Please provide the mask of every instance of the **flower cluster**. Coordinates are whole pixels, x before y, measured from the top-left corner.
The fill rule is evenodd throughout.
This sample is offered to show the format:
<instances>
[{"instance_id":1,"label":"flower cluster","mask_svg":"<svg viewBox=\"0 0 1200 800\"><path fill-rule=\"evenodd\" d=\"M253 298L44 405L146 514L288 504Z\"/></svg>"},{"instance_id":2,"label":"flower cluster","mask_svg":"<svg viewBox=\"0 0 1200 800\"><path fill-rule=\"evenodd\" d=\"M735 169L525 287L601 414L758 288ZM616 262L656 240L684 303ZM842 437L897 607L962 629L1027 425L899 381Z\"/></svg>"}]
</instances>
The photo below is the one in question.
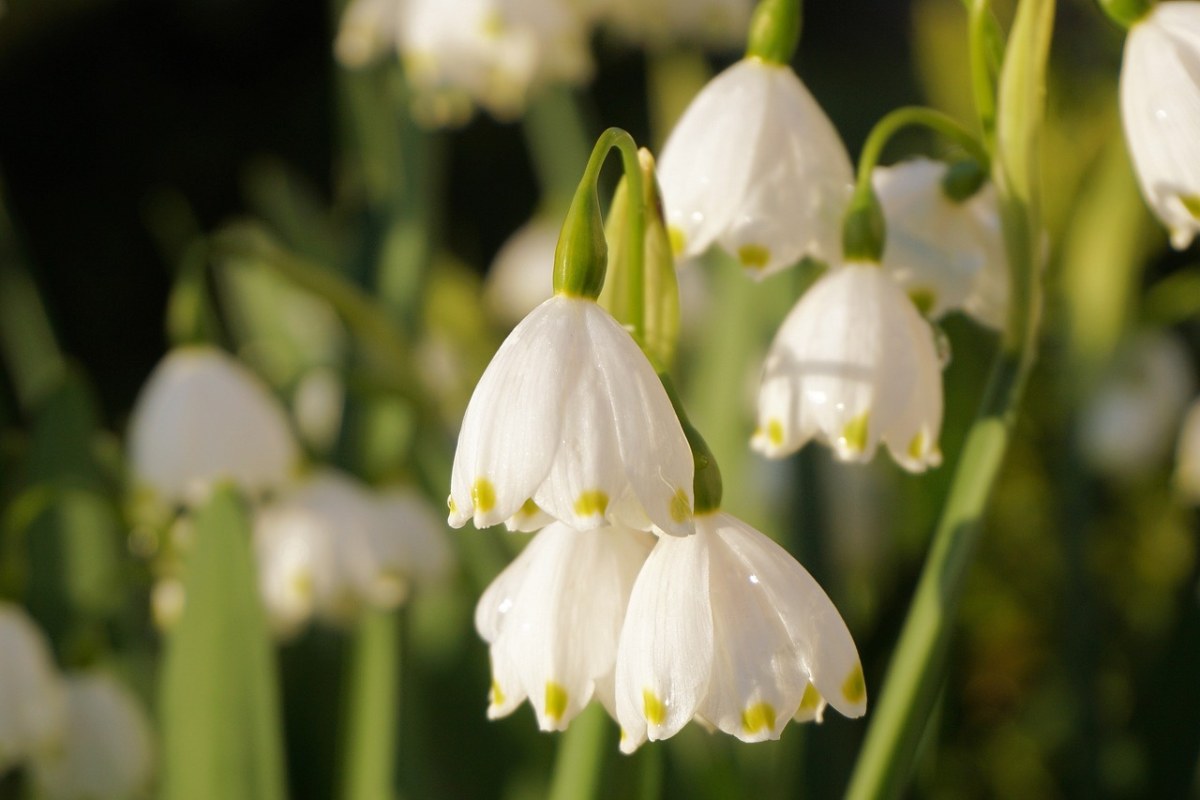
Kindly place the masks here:
<instances>
[{"instance_id":1,"label":"flower cluster","mask_svg":"<svg viewBox=\"0 0 1200 800\"><path fill-rule=\"evenodd\" d=\"M87 800L91 798L129 798L146 796L153 775L154 747L149 721L139 701L121 684L106 673L95 671L62 675L55 669L44 634L19 607L0 603L0 776L14 767L27 766L39 796L52 800Z\"/></svg>"},{"instance_id":2,"label":"flower cluster","mask_svg":"<svg viewBox=\"0 0 1200 800\"><path fill-rule=\"evenodd\" d=\"M194 508L204 503L218 482L233 482L253 500L254 540L262 599L273 628L280 637L297 633L313 616L335 623L347 623L363 605L388 608L404 602L412 582L434 580L448 570L449 556L442 525L424 499L402 486L375 492L347 474L324 468L305 474L286 411L263 382L235 359L212 348L194 347L171 351L155 370L142 391L130 422L131 464L139 494L145 502ZM186 601L178 572L187 566L167 562L153 595L156 620L169 627L179 616ZM187 514L173 521L169 541L175 550L186 552L191 532Z\"/></svg>"}]
</instances>

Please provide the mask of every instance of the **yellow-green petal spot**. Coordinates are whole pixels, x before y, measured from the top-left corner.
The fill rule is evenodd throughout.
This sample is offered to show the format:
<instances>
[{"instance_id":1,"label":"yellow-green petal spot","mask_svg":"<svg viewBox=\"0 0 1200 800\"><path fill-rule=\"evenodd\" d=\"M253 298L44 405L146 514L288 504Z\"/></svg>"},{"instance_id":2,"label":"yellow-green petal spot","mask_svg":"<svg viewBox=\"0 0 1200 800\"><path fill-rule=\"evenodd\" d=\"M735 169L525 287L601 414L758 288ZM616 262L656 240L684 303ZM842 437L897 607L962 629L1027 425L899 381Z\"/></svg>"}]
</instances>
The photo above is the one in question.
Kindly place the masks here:
<instances>
[{"instance_id":1,"label":"yellow-green petal spot","mask_svg":"<svg viewBox=\"0 0 1200 800\"><path fill-rule=\"evenodd\" d=\"M842 434L842 441L845 447L852 452L859 453L865 450L868 439L869 427L869 411L865 411L845 425Z\"/></svg>"},{"instance_id":2,"label":"yellow-green petal spot","mask_svg":"<svg viewBox=\"0 0 1200 800\"><path fill-rule=\"evenodd\" d=\"M518 513L523 516L527 517L531 517L537 514L540 510L532 498L528 498L522 505Z\"/></svg>"},{"instance_id":3,"label":"yellow-green petal spot","mask_svg":"<svg viewBox=\"0 0 1200 800\"><path fill-rule=\"evenodd\" d=\"M1182 203L1187 211L1195 218L1200 219L1200 195L1181 195L1179 199Z\"/></svg>"},{"instance_id":4,"label":"yellow-green petal spot","mask_svg":"<svg viewBox=\"0 0 1200 800\"><path fill-rule=\"evenodd\" d=\"M737 256L742 266L749 269L758 270L765 268L770 259L770 252L767 248L760 245L749 244L738 247Z\"/></svg>"},{"instance_id":5,"label":"yellow-green petal spot","mask_svg":"<svg viewBox=\"0 0 1200 800\"><path fill-rule=\"evenodd\" d=\"M684 522L692 517L692 510L686 492L681 488L677 488L671 500L669 510L670 515L673 521L680 523Z\"/></svg>"},{"instance_id":6,"label":"yellow-green petal spot","mask_svg":"<svg viewBox=\"0 0 1200 800\"><path fill-rule=\"evenodd\" d=\"M742 726L746 733L755 734L765 730L772 730L775 724L776 716L776 711L769 703L760 702L745 709L742 714Z\"/></svg>"},{"instance_id":7,"label":"yellow-green petal spot","mask_svg":"<svg viewBox=\"0 0 1200 800\"><path fill-rule=\"evenodd\" d=\"M471 490L471 495L476 511L486 513L492 510L495 506L496 499L495 488L491 481L486 478L478 478L475 482Z\"/></svg>"},{"instance_id":8,"label":"yellow-green petal spot","mask_svg":"<svg viewBox=\"0 0 1200 800\"><path fill-rule=\"evenodd\" d=\"M850 703L856 705L864 701L866 696L864 676L862 670L861 665L855 665L843 683L841 688L844 698Z\"/></svg>"},{"instance_id":9,"label":"yellow-green petal spot","mask_svg":"<svg viewBox=\"0 0 1200 800\"><path fill-rule=\"evenodd\" d=\"M932 311L936 304L937 298L936 294L932 289L924 288L913 288L908 293L908 295L914 305L922 315L928 317Z\"/></svg>"},{"instance_id":10,"label":"yellow-green petal spot","mask_svg":"<svg viewBox=\"0 0 1200 800\"><path fill-rule=\"evenodd\" d=\"M457 507L454 499L452 495L447 497L447 503L448 509L451 514L457 513Z\"/></svg>"},{"instance_id":11,"label":"yellow-green petal spot","mask_svg":"<svg viewBox=\"0 0 1200 800\"><path fill-rule=\"evenodd\" d=\"M677 257L683 253L686 247L686 235L681 229L676 226L669 226L667 230L669 242L672 254Z\"/></svg>"},{"instance_id":12,"label":"yellow-green petal spot","mask_svg":"<svg viewBox=\"0 0 1200 800\"><path fill-rule=\"evenodd\" d=\"M660 726L664 723L666 715L666 708L664 703L649 689L643 689L643 713L647 722L653 725Z\"/></svg>"},{"instance_id":13,"label":"yellow-green petal spot","mask_svg":"<svg viewBox=\"0 0 1200 800\"><path fill-rule=\"evenodd\" d=\"M921 459L925 454L927 447L926 437L924 431L920 431L910 442L907 450L909 457L915 460Z\"/></svg>"},{"instance_id":14,"label":"yellow-green petal spot","mask_svg":"<svg viewBox=\"0 0 1200 800\"><path fill-rule=\"evenodd\" d=\"M558 682L548 681L545 687L545 714L556 722L561 721L568 705L568 691Z\"/></svg>"},{"instance_id":15,"label":"yellow-green petal spot","mask_svg":"<svg viewBox=\"0 0 1200 800\"><path fill-rule=\"evenodd\" d=\"M600 490L586 490L580 494L575 503L574 508L576 514L581 517L588 517L596 515L603 516L606 512L609 501L608 495Z\"/></svg>"},{"instance_id":16,"label":"yellow-green petal spot","mask_svg":"<svg viewBox=\"0 0 1200 800\"><path fill-rule=\"evenodd\" d=\"M495 706L500 706L504 704L506 697L498 682L493 678L490 689L490 703Z\"/></svg>"},{"instance_id":17,"label":"yellow-green petal spot","mask_svg":"<svg viewBox=\"0 0 1200 800\"><path fill-rule=\"evenodd\" d=\"M778 418L769 419L766 429L766 436L771 445L778 447L782 445L784 441L784 431L782 423Z\"/></svg>"},{"instance_id":18,"label":"yellow-green petal spot","mask_svg":"<svg viewBox=\"0 0 1200 800\"><path fill-rule=\"evenodd\" d=\"M810 682L807 686L800 702L799 711L806 712L814 712L819 708L821 701L821 695Z\"/></svg>"}]
</instances>

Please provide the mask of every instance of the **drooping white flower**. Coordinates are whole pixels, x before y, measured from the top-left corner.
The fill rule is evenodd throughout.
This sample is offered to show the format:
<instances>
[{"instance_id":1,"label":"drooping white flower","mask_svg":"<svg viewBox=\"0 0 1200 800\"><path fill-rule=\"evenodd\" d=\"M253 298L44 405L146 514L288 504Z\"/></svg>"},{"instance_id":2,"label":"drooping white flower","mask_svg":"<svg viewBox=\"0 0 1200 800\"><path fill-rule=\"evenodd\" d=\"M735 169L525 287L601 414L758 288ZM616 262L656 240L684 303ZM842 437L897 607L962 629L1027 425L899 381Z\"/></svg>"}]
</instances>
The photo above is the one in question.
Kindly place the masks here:
<instances>
[{"instance_id":1,"label":"drooping white flower","mask_svg":"<svg viewBox=\"0 0 1200 800\"><path fill-rule=\"evenodd\" d=\"M283 407L261 380L229 355L210 347L175 348L158 364L139 395L129 426L129 453L135 480L140 487L154 492L163 502L199 505L206 500L215 482L230 480L252 495L276 488L290 478L300 456Z\"/></svg>"},{"instance_id":2,"label":"drooping white flower","mask_svg":"<svg viewBox=\"0 0 1200 800\"><path fill-rule=\"evenodd\" d=\"M558 521L544 528L486 590L476 608L476 627L482 638L489 643L493 675L488 716L493 719L508 715L528 697L542 730L563 730L595 695L614 717L613 676L618 640L631 588L656 539L652 534L615 525L596 532L579 532Z\"/></svg>"},{"instance_id":3,"label":"drooping white flower","mask_svg":"<svg viewBox=\"0 0 1200 800\"><path fill-rule=\"evenodd\" d=\"M1146 332L1133 339L1118 354L1111 369L1082 408L1079 433L1081 452L1093 467L1106 475L1127 480L1151 473L1162 464L1169 452L1181 418L1195 389L1195 378L1189 353L1179 340L1167 334Z\"/></svg>"},{"instance_id":4,"label":"drooping white flower","mask_svg":"<svg viewBox=\"0 0 1200 800\"><path fill-rule=\"evenodd\" d=\"M344 14L335 50L344 65L361 66L392 46L399 50L406 68L406 77L416 94L414 112L431 124L456 124L465 121L475 103L504 119L521 113L531 93L549 82L579 83L589 77L592 69L586 20L571 4L550 0L353 0Z\"/></svg>"},{"instance_id":5,"label":"drooping white flower","mask_svg":"<svg viewBox=\"0 0 1200 800\"><path fill-rule=\"evenodd\" d=\"M1143 194L1153 212L1169 230L1172 244L1177 250L1187 247L1200 228L1200 72L1196 67L1200 57L1200 2L1157 2L1147 14L1130 28L1126 40L1120 80L1121 110L1129 150Z\"/></svg>"},{"instance_id":6,"label":"drooping white flower","mask_svg":"<svg viewBox=\"0 0 1200 800\"><path fill-rule=\"evenodd\" d=\"M621 36L634 42L652 47L668 47L684 41L717 48L731 48L744 45L753 5L749 0L586 0L585 4L595 19L610 26Z\"/></svg>"},{"instance_id":7,"label":"drooping white flower","mask_svg":"<svg viewBox=\"0 0 1200 800\"><path fill-rule=\"evenodd\" d=\"M696 257L715 243L737 258L752 275L763 277L798 262L806 255L828 261L840 256L840 219L850 197L853 175L849 159L835 128L790 67L747 57L718 75L698 94L668 138L659 161L659 178L669 227L677 254L684 258Z\"/></svg>"},{"instance_id":8,"label":"drooping white flower","mask_svg":"<svg viewBox=\"0 0 1200 800\"><path fill-rule=\"evenodd\" d=\"M1185 417L1179 436L1176 452L1176 470L1174 478L1175 486L1187 502L1200 505L1200 399L1193 402Z\"/></svg>"},{"instance_id":9,"label":"drooping white flower","mask_svg":"<svg viewBox=\"0 0 1200 800\"><path fill-rule=\"evenodd\" d=\"M406 598L409 581L436 575L447 567L448 553L440 534L441 523L417 496L399 490L377 495L347 475L325 469L271 505L260 510L254 524L254 539L259 568L260 590L273 628L281 635L293 634L315 614L331 622L345 623L365 604L386 608L396 606Z\"/></svg>"},{"instance_id":10,"label":"drooping white flower","mask_svg":"<svg viewBox=\"0 0 1200 800\"><path fill-rule=\"evenodd\" d=\"M988 327L1003 328L1007 311L1008 278L1005 249L995 190L989 183L963 202L951 199L942 188L949 164L919 157L888 167L877 167L872 174L873 185L885 217L887 234L881 263L884 269L897 281L931 319L936 319L953 310L963 310Z\"/></svg>"},{"instance_id":11,"label":"drooping white flower","mask_svg":"<svg viewBox=\"0 0 1200 800\"><path fill-rule=\"evenodd\" d=\"M693 461L684 433L657 375L628 332L592 300L557 294L534 310L506 339L479 381L467 409L459 437L452 474L449 521L455 528L472 519L479 529L505 521L527 531L545 523L540 510L582 531L617 522L644 530L652 523L670 534L686 535L691 532Z\"/></svg>"},{"instance_id":12,"label":"drooping white flower","mask_svg":"<svg viewBox=\"0 0 1200 800\"><path fill-rule=\"evenodd\" d=\"M783 548L747 524L724 512L697 515L694 537L660 537L632 589L619 644L616 673L617 716L622 728L621 750L631 753L646 740L668 739L694 718L748 742L776 739L789 719L819 720L827 703L849 718L865 713L866 692L856 647L836 608L810 575Z\"/></svg>"},{"instance_id":13,"label":"drooping white flower","mask_svg":"<svg viewBox=\"0 0 1200 800\"><path fill-rule=\"evenodd\" d=\"M62 735L64 720L64 697L45 636L23 610L9 603L0 603L0 774L38 753L53 749Z\"/></svg>"},{"instance_id":14,"label":"drooping white flower","mask_svg":"<svg viewBox=\"0 0 1200 800\"><path fill-rule=\"evenodd\" d=\"M534 218L514 232L499 250L488 271L484 296L486 306L496 319L508 326L514 326L552 294L552 267L562 223L554 221L548 214Z\"/></svg>"},{"instance_id":15,"label":"drooping white flower","mask_svg":"<svg viewBox=\"0 0 1200 800\"><path fill-rule=\"evenodd\" d=\"M64 681L66 692L66 724L61 746L34 759L34 780L45 800L123 800L148 796L154 769L154 748L151 727L141 703L121 684L102 672L67 675Z\"/></svg>"},{"instance_id":16,"label":"drooping white flower","mask_svg":"<svg viewBox=\"0 0 1200 800\"><path fill-rule=\"evenodd\" d=\"M838 459L869 462L880 442L886 444L894 459L909 471L920 471L940 463L938 444L942 418L941 367L932 330L897 284L875 265L851 263L826 273L806 292L784 321L767 356L758 406L758 426L751 443L755 449L771 457L787 456L815 437L832 448Z\"/></svg>"}]
</instances>

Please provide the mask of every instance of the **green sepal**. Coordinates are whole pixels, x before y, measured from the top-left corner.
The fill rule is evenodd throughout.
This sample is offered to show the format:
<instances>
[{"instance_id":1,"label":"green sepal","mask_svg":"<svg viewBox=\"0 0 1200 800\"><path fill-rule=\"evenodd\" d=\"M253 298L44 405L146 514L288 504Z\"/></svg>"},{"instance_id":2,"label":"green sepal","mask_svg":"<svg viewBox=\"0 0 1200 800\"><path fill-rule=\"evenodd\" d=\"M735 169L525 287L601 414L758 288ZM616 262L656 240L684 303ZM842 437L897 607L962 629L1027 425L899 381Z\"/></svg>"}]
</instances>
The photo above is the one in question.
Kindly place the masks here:
<instances>
[{"instance_id":1,"label":"green sepal","mask_svg":"<svg viewBox=\"0 0 1200 800\"><path fill-rule=\"evenodd\" d=\"M1125 30L1129 29L1147 15L1153 8L1156 0L1096 0L1103 12L1114 22Z\"/></svg>"},{"instance_id":2,"label":"green sepal","mask_svg":"<svg viewBox=\"0 0 1200 800\"><path fill-rule=\"evenodd\" d=\"M881 261L886 235L886 226L882 208L869 182L862 182L851 203L843 220L843 253L846 261L877 263Z\"/></svg>"},{"instance_id":3,"label":"green sepal","mask_svg":"<svg viewBox=\"0 0 1200 800\"><path fill-rule=\"evenodd\" d=\"M766 62L776 64L789 64L796 50L801 30L801 11L800 0L762 0L756 8L751 21L747 44L746 57L758 58Z\"/></svg>"},{"instance_id":4,"label":"green sepal","mask_svg":"<svg viewBox=\"0 0 1200 800\"><path fill-rule=\"evenodd\" d=\"M596 189L596 171L588 170L585 174L577 189L563 224L555 252L553 281L554 293L595 299L600 295L605 279L608 252Z\"/></svg>"},{"instance_id":5,"label":"green sepal","mask_svg":"<svg viewBox=\"0 0 1200 800\"><path fill-rule=\"evenodd\" d=\"M714 512L720 509L723 492L723 484L720 470L715 457L699 431L691 423L684 409L682 401L678 394L668 373L656 365L659 377L676 413L692 453L694 464L694 474L693 485L694 501L693 510L696 515Z\"/></svg>"},{"instance_id":6,"label":"green sepal","mask_svg":"<svg viewBox=\"0 0 1200 800\"><path fill-rule=\"evenodd\" d=\"M963 203L975 195L982 187L988 178L988 173L980 163L972 159L963 159L950 164L941 182L942 190L947 198L956 203Z\"/></svg>"}]
</instances>

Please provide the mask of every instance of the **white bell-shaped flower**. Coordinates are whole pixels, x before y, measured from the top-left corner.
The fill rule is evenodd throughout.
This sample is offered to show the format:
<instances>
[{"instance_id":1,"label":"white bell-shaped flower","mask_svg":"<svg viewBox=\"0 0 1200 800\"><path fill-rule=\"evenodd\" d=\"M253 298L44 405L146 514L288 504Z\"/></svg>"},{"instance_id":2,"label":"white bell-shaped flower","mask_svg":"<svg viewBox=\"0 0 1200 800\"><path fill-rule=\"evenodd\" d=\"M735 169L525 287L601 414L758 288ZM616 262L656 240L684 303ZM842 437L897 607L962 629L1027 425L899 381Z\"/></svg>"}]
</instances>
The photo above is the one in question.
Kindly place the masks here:
<instances>
[{"instance_id":1,"label":"white bell-shaped flower","mask_svg":"<svg viewBox=\"0 0 1200 800\"><path fill-rule=\"evenodd\" d=\"M869 462L880 442L886 444L894 459L906 469L918 472L940 463L939 438L943 412L941 369L933 330L895 282L876 265L852 263L826 273L806 292L784 321L767 356L758 406L758 424L751 447L773 458L792 454L814 436L831 447L840 460Z\"/></svg>"},{"instance_id":2,"label":"white bell-shaped flower","mask_svg":"<svg viewBox=\"0 0 1200 800\"><path fill-rule=\"evenodd\" d=\"M881 262L884 269L897 281L930 319L937 319L954 310L964 311L991 328L1002 328L1005 322L1008 288L1006 253L995 191L989 183L962 202L949 198L942 186L949 167L947 163L918 157L889 167L876 167L871 178L885 218L887 234Z\"/></svg>"},{"instance_id":3,"label":"white bell-shaped flower","mask_svg":"<svg viewBox=\"0 0 1200 800\"><path fill-rule=\"evenodd\" d=\"M415 110L435 125L462 122L474 102L502 119L521 114L532 92L550 82L580 83L590 76L592 68L586 19L570 4L552 0L405 0L398 44L406 69L406 76L418 95Z\"/></svg>"},{"instance_id":4,"label":"white bell-shaped flower","mask_svg":"<svg viewBox=\"0 0 1200 800\"><path fill-rule=\"evenodd\" d=\"M618 641L629 595L638 573L655 543L653 534L617 526L594 532L579 532L562 523L552 523L536 535L518 557L491 583L476 607L476 627L482 638L489 643L493 675L488 716L493 719L508 715L528 697L542 730L563 730L595 695L614 717L613 677Z\"/></svg>"},{"instance_id":5,"label":"white bell-shaped flower","mask_svg":"<svg viewBox=\"0 0 1200 800\"><path fill-rule=\"evenodd\" d=\"M496 319L509 327L514 326L552 294L552 267L561 227L561 221L556 221L548 215L541 215L529 221L512 234L499 250L487 273L484 297L485 305Z\"/></svg>"},{"instance_id":6,"label":"white bell-shaped flower","mask_svg":"<svg viewBox=\"0 0 1200 800\"><path fill-rule=\"evenodd\" d=\"M1162 332L1146 332L1127 342L1118 354L1113 365L1084 405L1080 416L1079 447L1091 466L1106 475L1119 479L1130 480L1156 473L1169 453L1181 418L1196 388L1190 354L1177 338Z\"/></svg>"},{"instance_id":7,"label":"white bell-shaped flower","mask_svg":"<svg viewBox=\"0 0 1200 800\"><path fill-rule=\"evenodd\" d=\"M851 194L853 174L848 155L833 125L790 67L747 57L718 75L697 95L668 138L659 161L659 178L673 247L683 259L698 256L715 243L738 259L753 276L762 277L794 264L807 255L830 262L840 256L840 221Z\"/></svg>"},{"instance_id":8,"label":"white bell-shaped flower","mask_svg":"<svg viewBox=\"0 0 1200 800\"><path fill-rule=\"evenodd\" d=\"M65 697L44 634L20 607L0 601L0 774L36 754L53 749L63 734Z\"/></svg>"},{"instance_id":9,"label":"white bell-shaped flower","mask_svg":"<svg viewBox=\"0 0 1200 800\"><path fill-rule=\"evenodd\" d=\"M66 718L65 733L60 747L34 760L34 780L45 800L126 800L148 796L154 769L154 747L151 727L141 703L121 684L102 672L67 675L64 681L66 692Z\"/></svg>"},{"instance_id":10,"label":"white bell-shaped flower","mask_svg":"<svg viewBox=\"0 0 1200 800\"><path fill-rule=\"evenodd\" d=\"M437 575L448 565L448 550L441 536L442 524L420 498L402 491L377 495L347 475L325 469L257 514L254 531L261 594L273 628L282 636L298 631L314 614L334 623L347 623L364 604L384 608L395 607L406 598L410 581Z\"/></svg>"},{"instance_id":11,"label":"white bell-shaped flower","mask_svg":"<svg viewBox=\"0 0 1200 800\"><path fill-rule=\"evenodd\" d=\"M1200 505L1200 399L1193 402L1186 414L1179 436L1176 452L1176 469L1174 480L1177 489L1187 502Z\"/></svg>"},{"instance_id":12,"label":"white bell-shaped flower","mask_svg":"<svg viewBox=\"0 0 1200 800\"><path fill-rule=\"evenodd\" d=\"M1128 146L1141 188L1148 205L1169 231L1172 245L1178 250L1187 247L1200 229L1200 69L1200 2L1159 2L1127 32L1120 82L1121 109Z\"/></svg>"},{"instance_id":13,"label":"white bell-shaped flower","mask_svg":"<svg viewBox=\"0 0 1200 800\"><path fill-rule=\"evenodd\" d=\"M866 708L866 689L856 647L835 606L811 576L783 548L747 524L724 512L697 515L695 536L683 538L660 537L632 589L619 644L616 673L617 716L622 729L621 750L631 753L646 740L668 739L694 718L748 742L777 738L788 720L820 720L827 702L847 717L860 717Z\"/></svg>"},{"instance_id":14,"label":"white bell-shaped flower","mask_svg":"<svg viewBox=\"0 0 1200 800\"><path fill-rule=\"evenodd\" d=\"M129 426L129 455L137 488L151 491L163 502L196 505L204 503L216 482L228 480L253 495L277 488L291 477L299 459L299 450L290 430L285 409L258 377L229 355L210 347L187 347L173 350L158 364L139 395Z\"/></svg>"},{"instance_id":15,"label":"white bell-shaped flower","mask_svg":"<svg viewBox=\"0 0 1200 800\"><path fill-rule=\"evenodd\" d=\"M458 528L471 519L479 529L509 520L510 526L530 531L546 520L539 510L582 531L618 522L644 530L652 524L673 535L691 533L693 461L684 433L658 376L628 332L592 300L557 294L530 313L505 340L476 386L464 418L455 455L449 504L449 524Z\"/></svg>"}]
</instances>

